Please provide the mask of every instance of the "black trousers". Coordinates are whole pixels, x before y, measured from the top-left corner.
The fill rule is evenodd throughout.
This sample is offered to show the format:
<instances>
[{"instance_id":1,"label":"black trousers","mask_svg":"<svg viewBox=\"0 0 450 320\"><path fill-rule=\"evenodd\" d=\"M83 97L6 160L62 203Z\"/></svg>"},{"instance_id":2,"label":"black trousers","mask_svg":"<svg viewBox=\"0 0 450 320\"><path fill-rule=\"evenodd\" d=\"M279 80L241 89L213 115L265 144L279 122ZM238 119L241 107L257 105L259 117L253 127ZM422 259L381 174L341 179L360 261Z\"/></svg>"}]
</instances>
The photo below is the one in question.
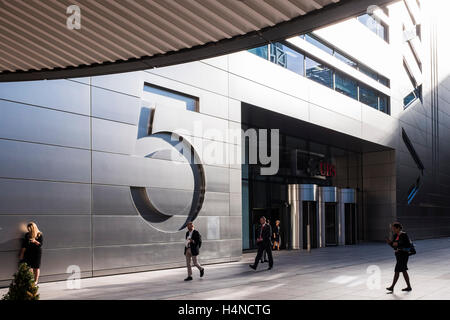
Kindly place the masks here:
<instances>
[{"instance_id":1,"label":"black trousers","mask_svg":"<svg viewBox=\"0 0 450 320\"><path fill-rule=\"evenodd\" d=\"M269 262L269 267L271 267L273 266L273 262L272 251L270 242L266 243L262 242L260 243L258 243L258 251L257 255L255 259L254 266L257 266L259 262L260 261L264 251L268 252L267 253L268 258Z\"/></svg>"}]
</instances>

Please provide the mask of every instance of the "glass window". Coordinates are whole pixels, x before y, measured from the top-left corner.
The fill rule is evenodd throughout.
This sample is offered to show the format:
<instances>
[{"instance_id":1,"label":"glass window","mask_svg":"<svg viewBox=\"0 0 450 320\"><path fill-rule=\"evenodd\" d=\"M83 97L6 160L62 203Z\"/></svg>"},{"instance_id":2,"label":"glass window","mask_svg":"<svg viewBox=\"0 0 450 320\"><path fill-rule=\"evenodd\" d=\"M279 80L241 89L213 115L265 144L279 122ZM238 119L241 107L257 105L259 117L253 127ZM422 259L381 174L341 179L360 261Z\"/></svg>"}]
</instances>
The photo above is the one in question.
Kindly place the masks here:
<instances>
[{"instance_id":1,"label":"glass window","mask_svg":"<svg viewBox=\"0 0 450 320\"><path fill-rule=\"evenodd\" d=\"M378 77L379 82L387 87L391 86L389 84L389 79L388 79L385 77L381 75L379 75L379 79Z\"/></svg>"},{"instance_id":2,"label":"glass window","mask_svg":"<svg viewBox=\"0 0 450 320\"><path fill-rule=\"evenodd\" d=\"M328 87L332 88L333 86L333 71L328 67L307 57L305 58L306 72L306 77L310 79L320 83Z\"/></svg>"},{"instance_id":3,"label":"glass window","mask_svg":"<svg viewBox=\"0 0 450 320\"><path fill-rule=\"evenodd\" d=\"M388 97L382 94L380 94L379 97L379 110L385 113L389 114L389 108L388 101Z\"/></svg>"},{"instance_id":4,"label":"glass window","mask_svg":"<svg viewBox=\"0 0 450 320\"><path fill-rule=\"evenodd\" d=\"M404 98L403 103L405 108L412 102L417 99L422 99L422 86L420 86L417 88L405 97Z\"/></svg>"},{"instance_id":5,"label":"glass window","mask_svg":"<svg viewBox=\"0 0 450 320\"><path fill-rule=\"evenodd\" d=\"M254 54L267 60L268 58L268 45L265 45L260 47L249 49L248 51Z\"/></svg>"},{"instance_id":6,"label":"glass window","mask_svg":"<svg viewBox=\"0 0 450 320\"><path fill-rule=\"evenodd\" d=\"M403 103L405 107L409 105L412 101L416 99L415 94L414 96L414 92L412 92L405 97L404 98Z\"/></svg>"},{"instance_id":7,"label":"glass window","mask_svg":"<svg viewBox=\"0 0 450 320\"><path fill-rule=\"evenodd\" d=\"M295 51L287 46L280 43L275 43L270 46L270 61L282 66L286 68L299 74L304 75L304 56L296 51Z\"/></svg>"},{"instance_id":8,"label":"glass window","mask_svg":"<svg viewBox=\"0 0 450 320\"><path fill-rule=\"evenodd\" d=\"M357 63L349 58L348 58L340 53L336 51L334 52L334 56L338 59L351 66L355 68L357 68Z\"/></svg>"},{"instance_id":9,"label":"glass window","mask_svg":"<svg viewBox=\"0 0 450 320\"><path fill-rule=\"evenodd\" d=\"M335 90L352 98L357 99L357 82L351 78L347 76L340 73L336 73L335 76Z\"/></svg>"},{"instance_id":10,"label":"glass window","mask_svg":"<svg viewBox=\"0 0 450 320\"><path fill-rule=\"evenodd\" d=\"M326 52L332 55L333 54L333 50L322 42L317 39L309 34L306 34L305 36L305 40L317 47Z\"/></svg>"},{"instance_id":11,"label":"glass window","mask_svg":"<svg viewBox=\"0 0 450 320\"><path fill-rule=\"evenodd\" d=\"M366 104L376 109L378 109L378 95L376 91L370 88L363 85L360 85L359 90L359 97L361 102Z\"/></svg>"},{"instance_id":12,"label":"glass window","mask_svg":"<svg viewBox=\"0 0 450 320\"><path fill-rule=\"evenodd\" d=\"M379 21L375 19L370 15L367 13L357 17L358 22L359 21L363 24L370 30L386 41L388 40L387 33L387 28Z\"/></svg>"},{"instance_id":13,"label":"glass window","mask_svg":"<svg viewBox=\"0 0 450 320\"><path fill-rule=\"evenodd\" d=\"M198 98L168 89L154 85L146 84L144 86L144 91L163 96L184 102L186 105L186 109L192 111L198 111L198 102L199 102Z\"/></svg>"},{"instance_id":14,"label":"glass window","mask_svg":"<svg viewBox=\"0 0 450 320\"><path fill-rule=\"evenodd\" d=\"M370 69L362 65L359 65L359 71L374 79L374 80L378 80L378 74Z\"/></svg>"}]
</instances>

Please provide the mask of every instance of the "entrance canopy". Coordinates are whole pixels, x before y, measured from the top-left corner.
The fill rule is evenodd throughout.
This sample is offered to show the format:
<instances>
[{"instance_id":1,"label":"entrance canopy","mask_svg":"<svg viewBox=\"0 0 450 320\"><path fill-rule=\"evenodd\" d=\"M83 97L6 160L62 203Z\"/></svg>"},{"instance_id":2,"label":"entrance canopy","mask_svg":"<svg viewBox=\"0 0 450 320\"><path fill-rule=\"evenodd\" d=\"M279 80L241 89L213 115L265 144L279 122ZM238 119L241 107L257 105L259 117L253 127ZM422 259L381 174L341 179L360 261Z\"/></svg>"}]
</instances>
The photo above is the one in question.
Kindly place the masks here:
<instances>
[{"instance_id":1,"label":"entrance canopy","mask_svg":"<svg viewBox=\"0 0 450 320\"><path fill-rule=\"evenodd\" d=\"M0 81L16 81L90 76L147 69L208 58L251 48L312 30L364 12L372 5L385 5L393 0L179 0L41 0L1 0L0 5Z\"/></svg>"}]
</instances>

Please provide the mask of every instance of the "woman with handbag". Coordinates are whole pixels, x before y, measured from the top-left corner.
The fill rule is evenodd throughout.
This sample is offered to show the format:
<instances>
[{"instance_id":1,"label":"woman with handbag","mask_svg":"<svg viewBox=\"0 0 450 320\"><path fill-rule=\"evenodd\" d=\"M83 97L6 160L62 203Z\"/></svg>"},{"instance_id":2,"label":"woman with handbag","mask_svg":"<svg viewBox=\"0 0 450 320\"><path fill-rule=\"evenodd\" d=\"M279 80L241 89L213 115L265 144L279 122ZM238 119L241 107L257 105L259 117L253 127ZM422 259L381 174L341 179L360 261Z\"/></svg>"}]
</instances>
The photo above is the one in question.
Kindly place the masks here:
<instances>
[{"instance_id":1,"label":"woman with handbag","mask_svg":"<svg viewBox=\"0 0 450 320\"><path fill-rule=\"evenodd\" d=\"M393 292L395 284L398 280L400 272L402 272L404 278L407 285L408 286L401 291L410 291L412 290L408 273L407 272L408 268L407 266L409 255L409 250L411 247L411 242L407 234L401 230L403 229L401 224L397 222L394 222L391 227L393 234L393 240L387 239L386 238L386 242L395 250L396 263L394 276L392 284L390 287L386 288L389 291Z\"/></svg>"},{"instance_id":2,"label":"woman with handbag","mask_svg":"<svg viewBox=\"0 0 450 320\"><path fill-rule=\"evenodd\" d=\"M25 262L33 271L36 286L39 280L41 259L42 251L43 237L42 233L34 222L30 222L27 226L28 233L26 233L22 242L22 247L20 253L19 258L21 262Z\"/></svg>"}]
</instances>

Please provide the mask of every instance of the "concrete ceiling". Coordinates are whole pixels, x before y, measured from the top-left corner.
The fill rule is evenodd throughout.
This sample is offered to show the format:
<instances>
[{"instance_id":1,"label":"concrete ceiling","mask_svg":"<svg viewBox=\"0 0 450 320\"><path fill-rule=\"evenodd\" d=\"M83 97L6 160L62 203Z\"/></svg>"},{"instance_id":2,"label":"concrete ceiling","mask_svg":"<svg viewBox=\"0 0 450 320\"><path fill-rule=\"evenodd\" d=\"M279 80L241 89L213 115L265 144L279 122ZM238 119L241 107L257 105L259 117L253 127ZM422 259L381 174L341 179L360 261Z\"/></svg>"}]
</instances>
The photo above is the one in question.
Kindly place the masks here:
<instances>
[{"instance_id":1,"label":"concrete ceiling","mask_svg":"<svg viewBox=\"0 0 450 320\"><path fill-rule=\"evenodd\" d=\"M207 58L250 48L314 29L366 11L369 5L382 5L392 1L384 0L13 0L0 0L0 81L14 81L86 76L140 70ZM79 7L79 27L75 24L77 12L68 10L72 4Z\"/></svg>"}]
</instances>

